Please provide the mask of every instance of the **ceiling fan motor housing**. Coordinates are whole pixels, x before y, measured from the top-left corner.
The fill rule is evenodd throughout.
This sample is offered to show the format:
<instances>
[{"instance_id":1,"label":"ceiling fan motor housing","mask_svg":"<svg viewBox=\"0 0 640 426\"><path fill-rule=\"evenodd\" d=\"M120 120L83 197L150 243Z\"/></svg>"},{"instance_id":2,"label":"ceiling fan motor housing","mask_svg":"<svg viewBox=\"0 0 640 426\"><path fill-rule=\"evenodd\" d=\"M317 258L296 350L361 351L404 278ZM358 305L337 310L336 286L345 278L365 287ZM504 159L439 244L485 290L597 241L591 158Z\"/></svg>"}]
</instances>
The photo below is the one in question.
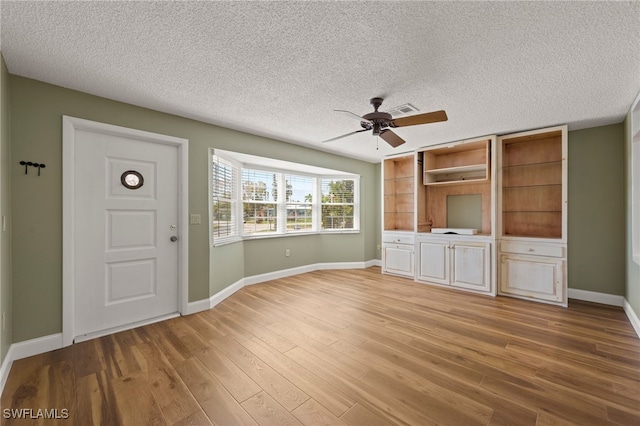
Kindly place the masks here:
<instances>
[{"instance_id":1,"label":"ceiling fan motor housing","mask_svg":"<svg viewBox=\"0 0 640 426\"><path fill-rule=\"evenodd\" d=\"M369 121L367 122L361 122L362 127L366 129L372 129L373 136L378 136L381 130L389 127L390 123L393 118L391 114L384 112L377 111L381 105L383 100L382 98L372 98L370 101L371 105L374 107L375 111L365 115L361 117L364 119Z\"/></svg>"}]
</instances>

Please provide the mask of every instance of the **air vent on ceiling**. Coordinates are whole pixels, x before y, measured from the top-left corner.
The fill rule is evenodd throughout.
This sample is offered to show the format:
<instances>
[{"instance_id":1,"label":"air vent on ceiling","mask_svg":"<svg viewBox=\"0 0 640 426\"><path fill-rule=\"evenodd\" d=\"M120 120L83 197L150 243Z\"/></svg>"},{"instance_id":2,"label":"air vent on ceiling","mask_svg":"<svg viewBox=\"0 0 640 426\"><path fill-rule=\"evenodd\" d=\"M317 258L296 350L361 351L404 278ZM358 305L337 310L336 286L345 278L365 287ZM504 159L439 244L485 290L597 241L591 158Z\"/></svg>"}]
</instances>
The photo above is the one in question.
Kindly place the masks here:
<instances>
[{"instance_id":1,"label":"air vent on ceiling","mask_svg":"<svg viewBox=\"0 0 640 426\"><path fill-rule=\"evenodd\" d=\"M417 112L421 111L410 103L407 103L390 109L386 111L390 114L395 118L401 116L409 114L412 114L416 112Z\"/></svg>"}]
</instances>

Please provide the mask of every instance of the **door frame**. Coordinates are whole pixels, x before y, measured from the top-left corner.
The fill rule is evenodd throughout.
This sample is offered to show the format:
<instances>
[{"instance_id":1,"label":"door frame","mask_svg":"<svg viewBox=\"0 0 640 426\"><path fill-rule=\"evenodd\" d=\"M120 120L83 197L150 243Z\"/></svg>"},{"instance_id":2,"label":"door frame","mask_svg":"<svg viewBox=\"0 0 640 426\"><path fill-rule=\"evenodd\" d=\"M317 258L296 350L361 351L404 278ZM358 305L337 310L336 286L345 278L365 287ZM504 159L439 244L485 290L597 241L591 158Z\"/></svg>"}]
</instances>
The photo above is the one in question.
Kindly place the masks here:
<instances>
[{"instance_id":1,"label":"door frame","mask_svg":"<svg viewBox=\"0 0 640 426\"><path fill-rule=\"evenodd\" d=\"M76 144L75 131L80 130L116 136L133 138L153 143L176 146L178 151L178 225L180 230L178 244L178 312L182 314L187 312L188 298L188 238L189 234L188 211L188 140L181 138L154 133L63 115L62 120L63 133L62 166L63 212L62 235L63 262L62 275L62 333L63 347L73 344L75 336L75 287L74 276L75 240L74 221L75 197L74 193L75 177L75 148ZM139 321L135 326L142 325Z\"/></svg>"}]
</instances>

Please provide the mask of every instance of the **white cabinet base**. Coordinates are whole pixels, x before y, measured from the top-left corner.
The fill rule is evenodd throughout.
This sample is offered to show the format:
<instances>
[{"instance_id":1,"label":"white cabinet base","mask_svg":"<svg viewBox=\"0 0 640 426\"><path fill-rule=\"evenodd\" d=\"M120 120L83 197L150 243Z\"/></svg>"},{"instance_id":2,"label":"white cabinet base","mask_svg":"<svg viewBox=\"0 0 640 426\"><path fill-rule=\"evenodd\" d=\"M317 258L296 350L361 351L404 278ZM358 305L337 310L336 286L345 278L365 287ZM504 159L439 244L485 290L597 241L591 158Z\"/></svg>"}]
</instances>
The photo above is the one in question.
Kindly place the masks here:
<instances>
[{"instance_id":1,"label":"white cabinet base","mask_svg":"<svg viewBox=\"0 0 640 426\"><path fill-rule=\"evenodd\" d=\"M416 281L460 288L485 293L495 294L494 288L492 284L491 261L491 243L485 240L476 240L467 238L466 240L433 237L427 236L419 236L416 247L417 255L417 262Z\"/></svg>"},{"instance_id":2,"label":"white cabinet base","mask_svg":"<svg viewBox=\"0 0 640 426\"><path fill-rule=\"evenodd\" d=\"M413 267L414 257L413 246L401 244L389 244L385 243L383 246L383 272L386 273L400 275L410 277L414 277L414 265Z\"/></svg>"},{"instance_id":3,"label":"white cabinet base","mask_svg":"<svg viewBox=\"0 0 640 426\"><path fill-rule=\"evenodd\" d=\"M413 233L401 232L384 232L382 236L383 237L382 252L382 273L398 275L413 278L415 274L414 263L415 259L414 250L414 237Z\"/></svg>"},{"instance_id":4,"label":"white cabinet base","mask_svg":"<svg viewBox=\"0 0 640 426\"><path fill-rule=\"evenodd\" d=\"M416 280L446 285L449 285L449 245L448 241L442 241L437 240L433 241L418 241L418 268Z\"/></svg>"},{"instance_id":5,"label":"white cabinet base","mask_svg":"<svg viewBox=\"0 0 640 426\"><path fill-rule=\"evenodd\" d=\"M500 243L499 266L499 294L509 296L567 306L567 298L566 259L564 255L567 247L562 244L547 244L538 242L516 241L504 241Z\"/></svg>"},{"instance_id":6,"label":"white cabinet base","mask_svg":"<svg viewBox=\"0 0 640 426\"><path fill-rule=\"evenodd\" d=\"M455 243L452 248L451 269L452 272L451 281L452 286L487 292L491 290L490 269L490 243L463 242L461 243Z\"/></svg>"}]
</instances>

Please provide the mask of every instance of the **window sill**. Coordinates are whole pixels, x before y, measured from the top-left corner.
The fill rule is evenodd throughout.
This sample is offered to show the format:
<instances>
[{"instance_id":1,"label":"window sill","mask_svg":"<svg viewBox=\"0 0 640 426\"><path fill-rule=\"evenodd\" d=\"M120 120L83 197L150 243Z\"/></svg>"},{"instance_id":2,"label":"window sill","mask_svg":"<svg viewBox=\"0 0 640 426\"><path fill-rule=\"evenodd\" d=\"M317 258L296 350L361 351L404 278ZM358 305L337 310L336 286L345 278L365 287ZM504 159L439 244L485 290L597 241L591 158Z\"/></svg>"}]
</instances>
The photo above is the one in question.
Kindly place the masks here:
<instances>
[{"instance_id":1,"label":"window sill","mask_svg":"<svg viewBox=\"0 0 640 426\"><path fill-rule=\"evenodd\" d=\"M325 231L295 232L291 232L283 234L254 235L250 235L241 237L231 240L219 242L214 242L213 247L217 247L235 243L237 242L264 239L278 238L287 237L293 237L315 235L325 235L348 234L359 234L361 230L323 230Z\"/></svg>"}]
</instances>

